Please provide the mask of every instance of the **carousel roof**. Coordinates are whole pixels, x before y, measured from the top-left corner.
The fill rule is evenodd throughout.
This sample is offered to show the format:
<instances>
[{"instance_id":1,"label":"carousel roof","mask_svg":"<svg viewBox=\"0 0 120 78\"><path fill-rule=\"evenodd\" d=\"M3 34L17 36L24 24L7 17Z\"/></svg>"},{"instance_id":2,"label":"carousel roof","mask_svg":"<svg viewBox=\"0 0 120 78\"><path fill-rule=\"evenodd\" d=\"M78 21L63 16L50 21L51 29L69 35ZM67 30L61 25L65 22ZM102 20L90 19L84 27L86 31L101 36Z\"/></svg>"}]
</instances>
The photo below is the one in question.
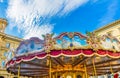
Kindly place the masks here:
<instances>
[{"instance_id":1,"label":"carousel roof","mask_svg":"<svg viewBox=\"0 0 120 78\"><path fill-rule=\"evenodd\" d=\"M119 66L120 68L120 60L119 62L120 54L120 43L116 38L111 36L112 35L106 35L100 36L102 37L97 36L93 33L88 32L86 36L85 36L78 32L75 32L71 33L65 32L54 38L53 37L52 38L53 34L48 34L43 36L44 38L44 40L42 40L38 38L31 38L27 40L21 42L15 53L15 55L10 61L9 59L7 63L6 64L8 72L13 72L11 73L17 74L17 72L20 65L21 70L20 71L20 75L27 76L41 76L48 75L49 69L49 64L48 59L51 59L52 68L52 72L72 71L72 69L76 69L73 71L84 71L83 66L84 68L84 63L86 66L87 74L92 75L93 75L91 71L94 71L94 66L96 69L95 68L97 75L101 75L111 73L115 73L119 71L120 71Z\"/></svg>"}]
</instances>

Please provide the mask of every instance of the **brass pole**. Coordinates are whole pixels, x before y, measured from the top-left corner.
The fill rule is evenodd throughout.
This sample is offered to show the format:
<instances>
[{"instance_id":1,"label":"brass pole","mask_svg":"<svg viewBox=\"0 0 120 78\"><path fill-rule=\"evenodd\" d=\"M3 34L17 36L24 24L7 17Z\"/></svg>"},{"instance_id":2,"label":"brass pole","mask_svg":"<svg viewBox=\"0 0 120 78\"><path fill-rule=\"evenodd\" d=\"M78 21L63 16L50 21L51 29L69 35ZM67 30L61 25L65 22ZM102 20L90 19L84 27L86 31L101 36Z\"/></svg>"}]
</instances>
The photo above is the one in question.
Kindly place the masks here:
<instances>
[{"instance_id":1,"label":"brass pole","mask_svg":"<svg viewBox=\"0 0 120 78\"><path fill-rule=\"evenodd\" d=\"M18 71L18 78L20 78L20 66L19 64Z\"/></svg>"},{"instance_id":2,"label":"brass pole","mask_svg":"<svg viewBox=\"0 0 120 78\"><path fill-rule=\"evenodd\" d=\"M49 69L50 67L49 74L49 78L51 78L51 58L49 58Z\"/></svg>"},{"instance_id":3,"label":"brass pole","mask_svg":"<svg viewBox=\"0 0 120 78\"><path fill-rule=\"evenodd\" d=\"M97 76L96 69L94 61L94 59L92 60L94 69L95 76Z\"/></svg>"},{"instance_id":4,"label":"brass pole","mask_svg":"<svg viewBox=\"0 0 120 78\"><path fill-rule=\"evenodd\" d=\"M11 73L10 71L9 77L11 78Z\"/></svg>"},{"instance_id":5,"label":"brass pole","mask_svg":"<svg viewBox=\"0 0 120 78\"><path fill-rule=\"evenodd\" d=\"M95 74L94 76L94 71L92 71L93 77L91 78L94 78Z\"/></svg>"},{"instance_id":6,"label":"brass pole","mask_svg":"<svg viewBox=\"0 0 120 78\"><path fill-rule=\"evenodd\" d=\"M73 78L76 78L76 72L73 72ZM63 78L65 78L64 76Z\"/></svg>"},{"instance_id":7,"label":"brass pole","mask_svg":"<svg viewBox=\"0 0 120 78\"><path fill-rule=\"evenodd\" d=\"M84 62L85 74L85 78L87 78L87 73L86 64Z\"/></svg>"},{"instance_id":8,"label":"brass pole","mask_svg":"<svg viewBox=\"0 0 120 78\"><path fill-rule=\"evenodd\" d=\"M57 78L57 71L56 73L56 78Z\"/></svg>"},{"instance_id":9,"label":"brass pole","mask_svg":"<svg viewBox=\"0 0 120 78\"><path fill-rule=\"evenodd\" d=\"M112 63L108 63L110 64L110 70L113 75L113 70L111 64Z\"/></svg>"}]
</instances>

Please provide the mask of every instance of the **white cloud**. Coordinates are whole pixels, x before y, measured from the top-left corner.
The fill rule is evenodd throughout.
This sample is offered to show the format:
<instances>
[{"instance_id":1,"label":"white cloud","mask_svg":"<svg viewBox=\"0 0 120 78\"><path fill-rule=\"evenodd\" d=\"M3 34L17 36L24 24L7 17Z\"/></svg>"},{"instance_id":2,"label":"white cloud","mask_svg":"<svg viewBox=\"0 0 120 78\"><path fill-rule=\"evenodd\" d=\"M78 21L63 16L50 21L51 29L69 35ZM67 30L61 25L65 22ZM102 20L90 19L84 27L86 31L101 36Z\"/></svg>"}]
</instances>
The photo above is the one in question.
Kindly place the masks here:
<instances>
[{"instance_id":1,"label":"white cloud","mask_svg":"<svg viewBox=\"0 0 120 78\"><path fill-rule=\"evenodd\" d=\"M81 5L89 1L87 0L65 0L64 5L65 5L61 13L63 14L68 13L73 10L77 8Z\"/></svg>"},{"instance_id":2,"label":"white cloud","mask_svg":"<svg viewBox=\"0 0 120 78\"><path fill-rule=\"evenodd\" d=\"M61 16L70 12L74 10L80 6L88 1L89 0L33 0L35 1L31 0L10 0L9 3L9 4L8 8L6 12L7 12L7 16L10 20L10 23L12 23L12 25L10 25L10 28L12 28L16 25L19 30L19 32L23 34L25 39L26 38L33 37L33 36L40 37L40 39L42 34L51 33L54 27L54 25L49 23L50 18L52 18L52 16L59 15L57 16L61 15Z\"/></svg>"},{"instance_id":3,"label":"white cloud","mask_svg":"<svg viewBox=\"0 0 120 78\"><path fill-rule=\"evenodd\" d=\"M4 0L0 0L1 4L3 1Z\"/></svg>"},{"instance_id":4,"label":"white cloud","mask_svg":"<svg viewBox=\"0 0 120 78\"><path fill-rule=\"evenodd\" d=\"M107 24L112 21L114 21L114 17L116 14L117 9L118 11L118 5L119 5L117 0L113 0L109 5L107 9L107 11L103 17L99 19L101 20L98 20L101 22L97 25L99 26L102 26Z\"/></svg>"},{"instance_id":5,"label":"white cloud","mask_svg":"<svg viewBox=\"0 0 120 78\"><path fill-rule=\"evenodd\" d=\"M41 39L43 37L40 35L45 34L49 33L47 32L52 33L53 27L52 25L46 24L47 25L43 25L39 27L40 26L36 26L30 29L28 34L24 36L25 39L29 39L27 38L35 36L38 37L38 35Z\"/></svg>"},{"instance_id":6,"label":"white cloud","mask_svg":"<svg viewBox=\"0 0 120 78\"><path fill-rule=\"evenodd\" d=\"M100 0L90 0L94 3L95 3L99 1Z\"/></svg>"}]
</instances>

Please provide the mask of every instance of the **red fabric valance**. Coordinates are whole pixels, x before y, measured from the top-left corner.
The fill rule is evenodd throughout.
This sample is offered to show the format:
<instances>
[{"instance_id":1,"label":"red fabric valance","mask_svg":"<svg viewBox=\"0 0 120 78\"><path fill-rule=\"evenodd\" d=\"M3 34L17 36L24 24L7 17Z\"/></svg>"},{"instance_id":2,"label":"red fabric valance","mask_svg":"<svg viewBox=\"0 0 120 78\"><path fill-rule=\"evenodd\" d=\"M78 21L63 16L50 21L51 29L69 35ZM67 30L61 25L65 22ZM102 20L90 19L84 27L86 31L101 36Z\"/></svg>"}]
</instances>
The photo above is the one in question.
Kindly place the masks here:
<instances>
[{"instance_id":1,"label":"red fabric valance","mask_svg":"<svg viewBox=\"0 0 120 78\"><path fill-rule=\"evenodd\" d=\"M116 52L105 50L100 50L96 51L96 52L91 49L77 49L75 50L53 50L49 53L48 54L45 52L40 52L32 54L25 55L16 57L12 59L8 62L7 62L6 66L9 67L10 65L14 65L16 63L20 63L22 61L28 61L32 60L36 58L39 59L43 59L48 56L53 57L57 57L62 55L65 56L69 57L73 57L81 55L83 55L87 57L90 57L94 55L97 55L101 57L108 56L112 58L119 58L120 56L120 52Z\"/></svg>"}]
</instances>

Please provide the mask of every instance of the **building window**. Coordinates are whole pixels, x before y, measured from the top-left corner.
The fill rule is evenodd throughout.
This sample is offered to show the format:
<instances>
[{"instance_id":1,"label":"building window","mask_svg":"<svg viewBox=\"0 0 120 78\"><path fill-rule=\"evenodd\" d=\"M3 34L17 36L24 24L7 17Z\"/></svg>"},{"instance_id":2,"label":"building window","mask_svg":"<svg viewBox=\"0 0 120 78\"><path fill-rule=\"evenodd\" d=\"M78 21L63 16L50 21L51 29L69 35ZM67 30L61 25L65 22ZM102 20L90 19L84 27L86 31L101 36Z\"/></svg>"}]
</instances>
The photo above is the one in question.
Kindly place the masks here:
<instances>
[{"instance_id":1,"label":"building window","mask_svg":"<svg viewBox=\"0 0 120 78\"><path fill-rule=\"evenodd\" d=\"M118 31L120 34L120 28L119 26Z\"/></svg>"},{"instance_id":2,"label":"building window","mask_svg":"<svg viewBox=\"0 0 120 78\"><path fill-rule=\"evenodd\" d=\"M110 31L108 32L107 33L108 36L112 36L112 31Z\"/></svg>"},{"instance_id":3,"label":"building window","mask_svg":"<svg viewBox=\"0 0 120 78\"><path fill-rule=\"evenodd\" d=\"M10 48L10 43L6 43L6 48Z\"/></svg>"}]
</instances>

